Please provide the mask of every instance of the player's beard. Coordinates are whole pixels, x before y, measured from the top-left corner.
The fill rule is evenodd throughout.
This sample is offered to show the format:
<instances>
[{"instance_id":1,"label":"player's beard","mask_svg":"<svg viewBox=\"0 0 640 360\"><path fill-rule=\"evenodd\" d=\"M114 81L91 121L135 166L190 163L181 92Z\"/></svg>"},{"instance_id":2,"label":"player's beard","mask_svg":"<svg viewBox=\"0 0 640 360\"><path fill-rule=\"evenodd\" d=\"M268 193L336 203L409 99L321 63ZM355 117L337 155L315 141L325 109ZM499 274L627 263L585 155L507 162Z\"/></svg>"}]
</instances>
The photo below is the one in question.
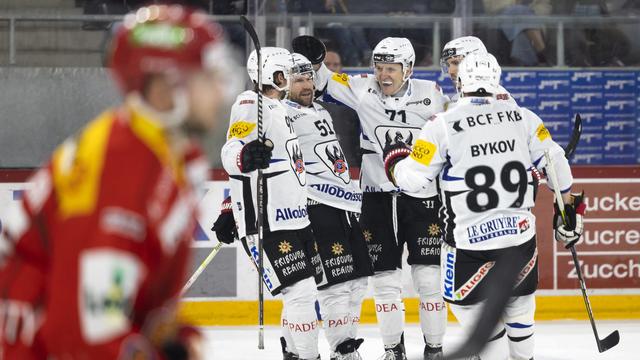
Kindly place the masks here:
<instances>
[{"instance_id":1,"label":"player's beard","mask_svg":"<svg viewBox=\"0 0 640 360\"><path fill-rule=\"evenodd\" d=\"M294 97L291 93L290 96L291 101L295 102L301 105L306 107L310 107L312 105L313 101L313 90L308 90L310 91L302 91L295 96Z\"/></svg>"}]
</instances>

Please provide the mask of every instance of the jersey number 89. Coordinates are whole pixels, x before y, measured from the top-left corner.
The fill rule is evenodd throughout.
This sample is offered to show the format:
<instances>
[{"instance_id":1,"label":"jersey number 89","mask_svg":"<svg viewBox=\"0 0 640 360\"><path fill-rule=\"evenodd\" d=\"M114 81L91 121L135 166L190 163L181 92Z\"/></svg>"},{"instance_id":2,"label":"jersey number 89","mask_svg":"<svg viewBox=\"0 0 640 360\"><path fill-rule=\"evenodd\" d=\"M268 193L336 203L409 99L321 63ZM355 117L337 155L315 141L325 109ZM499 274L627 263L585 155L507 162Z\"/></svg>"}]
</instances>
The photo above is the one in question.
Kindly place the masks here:
<instances>
[{"instance_id":1,"label":"jersey number 89","mask_svg":"<svg viewBox=\"0 0 640 360\"><path fill-rule=\"evenodd\" d=\"M483 165L470 168L465 175L465 183L471 190L467 195L466 201L469 209L474 212L481 212L496 208L499 203L499 193L492 187L496 179L496 175L491 167ZM505 164L500 172L500 182L504 190L511 193L518 192L516 200L509 206L513 208L518 208L522 205L527 189L528 182L527 171L523 164L518 161L510 161ZM481 205L479 200L480 194L485 194L487 200L485 204ZM517 175L517 181L512 181L512 173L515 171ZM476 176L481 174L482 177Z\"/></svg>"}]
</instances>

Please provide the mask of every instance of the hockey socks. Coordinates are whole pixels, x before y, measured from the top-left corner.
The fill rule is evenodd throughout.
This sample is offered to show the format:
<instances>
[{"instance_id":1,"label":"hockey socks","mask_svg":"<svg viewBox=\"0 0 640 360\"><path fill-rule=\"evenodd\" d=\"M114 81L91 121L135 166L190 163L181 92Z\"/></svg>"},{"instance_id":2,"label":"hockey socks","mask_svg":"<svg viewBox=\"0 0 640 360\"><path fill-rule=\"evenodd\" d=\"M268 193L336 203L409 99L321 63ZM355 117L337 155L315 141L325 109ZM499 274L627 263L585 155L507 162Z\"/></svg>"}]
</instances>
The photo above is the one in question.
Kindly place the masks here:
<instances>
[{"instance_id":1,"label":"hockey socks","mask_svg":"<svg viewBox=\"0 0 640 360\"><path fill-rule=\"evenodd\" d=\"M400 343L404 325L404 305L401 299L401 270L397 270L380 272L371 277L373 283L376 314L383 342L385 348L392 347Z\"/></svg>"},{"instance_id":2,"label":"hockey socks","mask_svg":"<svg viewBox=\"0 0 640 360\"><path fill-rule=\"evenodd\" d=\"M315 308L315 301L317 296L317 292L315 282L312 278L306 278L289 287L282 290L284 301L282 320L283 336L287 342L287 350L298 355L300 359L316 359L319 355L318 345L319 323L317 319Z\"/></svg>"},{"instance_id":3,"label":"hockey socks","mask_svg":"<svg viewBox=\"0 0 640 360\"><path fill-rule=\"evenodd\" d=\"M441 347L446 328L447 316L447 309L446 304L442 299L440 292L440 267L436 265L412 265L412 277L414 288L418 294L420 299L419 310L419 318L421 327L426 343L434 348Z\"/></svg>"}]
</instances>

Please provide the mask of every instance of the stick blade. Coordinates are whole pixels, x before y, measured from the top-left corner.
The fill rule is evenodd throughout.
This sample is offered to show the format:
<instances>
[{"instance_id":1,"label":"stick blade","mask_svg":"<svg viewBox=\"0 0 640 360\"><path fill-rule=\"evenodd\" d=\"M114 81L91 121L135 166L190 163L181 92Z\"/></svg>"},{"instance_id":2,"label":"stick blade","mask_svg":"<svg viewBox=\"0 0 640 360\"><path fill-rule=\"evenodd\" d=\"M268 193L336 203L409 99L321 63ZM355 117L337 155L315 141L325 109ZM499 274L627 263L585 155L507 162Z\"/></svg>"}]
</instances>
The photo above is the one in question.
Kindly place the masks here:
<instances>
[{"instance_id":1,"label":"stick blade","mask_svg":"<svg viewBox=\"0 0 640 360\"><path fill-rule=\"evenodd\" d=\"M600 353L604 352L614 347L618 344L620 339L618 330L616 330L610 334L605 338L601 340L598 340L598 349Z\"/></svg>"},{"instance_id":2,"label":"stick blade","mask_svg":"<svg viewBox=\"0 0 640 360\"><path fill-rule=\"evenodd\" d=\"M581 117L578 112L575 117L574 126L572 133L572 136L565 150L565 157L570 160L575 152L578 143L580 139L580 136L582 132L582 121Z\"/></svg>"}]
</instances>

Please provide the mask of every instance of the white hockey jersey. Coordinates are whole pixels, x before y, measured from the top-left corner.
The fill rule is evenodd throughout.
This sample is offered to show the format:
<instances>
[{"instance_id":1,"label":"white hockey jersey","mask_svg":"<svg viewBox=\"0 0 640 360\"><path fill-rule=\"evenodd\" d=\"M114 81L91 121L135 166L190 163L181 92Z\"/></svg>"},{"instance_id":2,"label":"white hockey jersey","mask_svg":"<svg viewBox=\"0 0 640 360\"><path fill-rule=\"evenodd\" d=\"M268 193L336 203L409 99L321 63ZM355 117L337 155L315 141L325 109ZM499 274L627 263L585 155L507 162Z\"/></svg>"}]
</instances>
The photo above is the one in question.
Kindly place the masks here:
<instances>
[{"instance_id":1,"label":"white hockey jersey","mask_svg":"<svg viewBox=\"0 0 640 360\"><path fill-rule=\"evenodd\" d=\"M350 168L334 131L332 118L327 110L315 101L311 107L304 107L294 102L283 100L287 107L288 114L293 123L302 151L305 162L307 179L307 189L308 197L323 204L348 211L359 213L361 209L362 193L358 187L352 180L350 176Z\"/></svg>"},{"instance_id":2,"label":"white hockey jersey","mask_svg":"<svg viewBox=\"0 0 640 360\"><path fill-rule=\"evenodd\" d=\"M360 187L365 192L387 192L400 190L389 181L384 171L383 150L386 144L402 141L411 145L417 137L422 127L429 118L435 114L444 111L448 100L438 85L434 82L425 80L409 79L406 92L399 97L387 96L383 95L374 76L368 75L350 76L346 74L338 74L332 72L323 65L316 73L315 84L317 89L326 89L327 93L337 100L354 109L359 115L362 131L360 140L363 151L360 180ZM408 193L409 195L422 198L437 195L435 186L429 189L423 189L418 193Z\"/></svg>"},{"instance_id":3,"label":"white hockey jersey","mask_svg":"<svg viewBox=\"0 0 640 360\"><path fill-rule=\"evenodd\" d=\"M547 165L543 154L548 150L559 178L560 187L564 191L569 191L572 183L571 172L562 148L553 141L550 134L539 117L529 110L490 98L471 97L460 99L456 107L438 115L424 127L414 145L410 156L397 163L394 169L394 177L399 186L414 191L428 185L439 177L443 207L441 217L445 224L445 241L461 249L486 250L516 246L525 242L535 236L535 218L530 210L534 205L534 183L531 171L534 165L540 170Z\"/></svg>"},{"instance_id":4,"label":"white hockey jersey","mask_svg":"<svg viewBox=\"0 0 640 360\"><path fill-rule=\"evenodd\" d=\"M274 145L271 162L268 168L263 170L266 210L266 220L271 231L300 229L309 225L307 209L306 174L302 152L295 132L287 113L286 107L280 101L263 97L263 129L266 139L270 139ZM242 148L245 144L256 139L258 134L257 123L257 92L245 91L238 96L232 107L229 128L227 134L227 140L221 151L222 165L229 175L233 211L238 227L238 234L240 238L257 232L256 224L257 218L257 171L244 174L240 172L237 161Z\"/></svg>"}]
</instances>

